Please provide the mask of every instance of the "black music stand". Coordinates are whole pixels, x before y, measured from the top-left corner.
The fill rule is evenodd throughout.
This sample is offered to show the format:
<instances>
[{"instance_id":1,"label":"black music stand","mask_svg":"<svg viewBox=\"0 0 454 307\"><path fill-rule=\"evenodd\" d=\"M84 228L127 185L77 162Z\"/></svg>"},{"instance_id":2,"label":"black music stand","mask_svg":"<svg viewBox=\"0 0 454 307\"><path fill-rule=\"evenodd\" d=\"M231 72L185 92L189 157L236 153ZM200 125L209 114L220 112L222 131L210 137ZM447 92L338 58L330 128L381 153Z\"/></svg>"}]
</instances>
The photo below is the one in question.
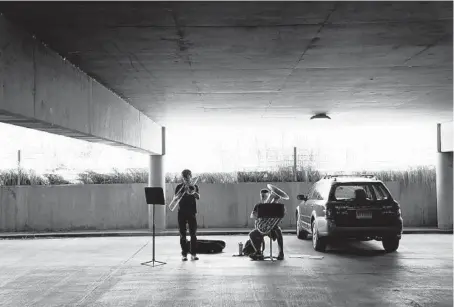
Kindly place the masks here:
<instances>
[{"instance_id":1,"label":"black music stand","mask_svg":"<svg viewBox=\"0 0 454 307\"><path fill-rule=\"evenodd\" d=\"M160 187L145 187L145 191L146 203L149 205L153 205L153 253L152 260L150 261L144 262L140 264L145 265L151 262L153 263L153 267L166 264L167 263L155 260L155 205L165 205L164 193L162 188ZM156 266L155 263L160 263Z\"/></svg>"}]
</instances>

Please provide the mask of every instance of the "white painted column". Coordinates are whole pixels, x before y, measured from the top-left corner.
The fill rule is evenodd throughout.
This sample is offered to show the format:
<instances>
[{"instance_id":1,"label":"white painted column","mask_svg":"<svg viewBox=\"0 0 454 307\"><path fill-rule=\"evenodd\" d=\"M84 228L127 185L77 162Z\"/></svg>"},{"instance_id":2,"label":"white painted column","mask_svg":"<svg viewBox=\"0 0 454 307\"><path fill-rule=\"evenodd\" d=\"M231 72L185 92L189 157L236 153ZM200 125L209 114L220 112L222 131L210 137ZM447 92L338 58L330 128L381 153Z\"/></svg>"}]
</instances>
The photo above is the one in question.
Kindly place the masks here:
<instances>
[{"instance_id":1,"label":"white painted column","mask_svg":"<svg viewBox=\"0 0 454 307\"><path fill-rule=\"evenodd\" d=\"M437 203L437 213L438 229L453 229L453 152L437 152L436 177Z\"/></svg>"},{"instance_id":2,"label":"white painted column","mask_svg":"<svg viewBox=\"0 0 454 307\"><path fill-rule=\"evenodd\" d=\"M162 187L164 192L164 199L166 195L165 178L165 167L164 169L165 161L165 129L163 126L162 131L162 155L150 155L149 166L148 187ZM166 229L166 209L167 205L155 205L155 230L162 230ZM153 205L148 205L148 217L149 229L152 230L153 224Z\"/></svg>"}]
</instances>

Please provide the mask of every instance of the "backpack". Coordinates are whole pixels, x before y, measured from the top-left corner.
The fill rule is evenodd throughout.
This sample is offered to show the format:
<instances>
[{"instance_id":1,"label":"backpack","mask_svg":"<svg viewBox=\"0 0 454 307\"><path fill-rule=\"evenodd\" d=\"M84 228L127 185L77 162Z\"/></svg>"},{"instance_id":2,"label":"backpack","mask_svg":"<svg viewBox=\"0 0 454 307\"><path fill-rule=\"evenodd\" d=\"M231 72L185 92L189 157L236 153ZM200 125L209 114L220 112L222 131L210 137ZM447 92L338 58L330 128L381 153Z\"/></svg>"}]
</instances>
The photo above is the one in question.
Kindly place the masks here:
<instances>
[{"instance_id":1,"label":"backpack","mask_svg":"<svg viewBox=\"0 0 454 307\"><path fill-rule=\"evenodd\" d=\"M222 252L226 245L224 241L220 240L202 240L198 239L197 241L196 248L196 253L199 254L209 254L222 253ZM187 249L189 252L190 248L190 241L187 241Z\"/></svg>"},{"instance_id":2,"label":"backpack","mask_svg":"<svg viewBox=\"0 0 454 307\"><path fill-rule=\"evenodd\" d=\"M243 249L243 255L248 256L251 254L255 253L255 250L252 244L250 239L248 239L245 243ZM264 241L263 240L262 247L262 253L264 249L265 248L264 243Z\"/></svg>"}]
</instances>

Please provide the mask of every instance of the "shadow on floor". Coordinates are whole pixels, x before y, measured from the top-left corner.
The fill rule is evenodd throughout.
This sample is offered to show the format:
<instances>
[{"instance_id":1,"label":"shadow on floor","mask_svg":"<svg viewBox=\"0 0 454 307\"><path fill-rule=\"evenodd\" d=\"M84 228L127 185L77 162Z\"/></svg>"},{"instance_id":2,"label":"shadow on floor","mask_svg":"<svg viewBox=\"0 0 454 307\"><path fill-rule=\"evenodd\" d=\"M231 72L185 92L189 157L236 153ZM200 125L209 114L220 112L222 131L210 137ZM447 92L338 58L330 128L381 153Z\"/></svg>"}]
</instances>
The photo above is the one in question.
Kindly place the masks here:
<instances>
[{"instance_id":1,"label":"shadow on floor","mask_svg":"<svg viewBox=\"0 0 454 307\"><path fill-rule=\"evenodd\" d=\"M342 240L329 244L328 245L325 253L335 255L356 256L371 257L389 255L382 247L380 242L375 241L375 242L380 244L378 247L377 244L373 244L374 241L365 241L346 240Z\"/></svg>"}]
</instances>

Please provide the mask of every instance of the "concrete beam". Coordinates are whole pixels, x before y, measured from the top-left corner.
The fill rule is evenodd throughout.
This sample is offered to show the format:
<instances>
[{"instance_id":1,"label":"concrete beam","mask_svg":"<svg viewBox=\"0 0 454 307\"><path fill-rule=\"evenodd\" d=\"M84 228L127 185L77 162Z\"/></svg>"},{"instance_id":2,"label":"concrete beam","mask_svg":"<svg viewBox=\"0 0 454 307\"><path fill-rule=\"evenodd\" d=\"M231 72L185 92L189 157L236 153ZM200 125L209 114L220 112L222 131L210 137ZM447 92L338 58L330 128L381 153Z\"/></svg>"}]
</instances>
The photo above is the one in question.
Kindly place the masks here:
<instances>
[{"instance_id":1,"label":"concrete beam","mask_svg":"<svg viewBox=\"0 0 454 307\"><path fill-rule=\"evenodd\" d=\"M33 37L12 24L0 15L0 121L7 123L90 141L104 143L146 153L159 155L163 153L163 134L162 127L154 122L117 95L83 72Z\"/></svg>"}]
</instances>

